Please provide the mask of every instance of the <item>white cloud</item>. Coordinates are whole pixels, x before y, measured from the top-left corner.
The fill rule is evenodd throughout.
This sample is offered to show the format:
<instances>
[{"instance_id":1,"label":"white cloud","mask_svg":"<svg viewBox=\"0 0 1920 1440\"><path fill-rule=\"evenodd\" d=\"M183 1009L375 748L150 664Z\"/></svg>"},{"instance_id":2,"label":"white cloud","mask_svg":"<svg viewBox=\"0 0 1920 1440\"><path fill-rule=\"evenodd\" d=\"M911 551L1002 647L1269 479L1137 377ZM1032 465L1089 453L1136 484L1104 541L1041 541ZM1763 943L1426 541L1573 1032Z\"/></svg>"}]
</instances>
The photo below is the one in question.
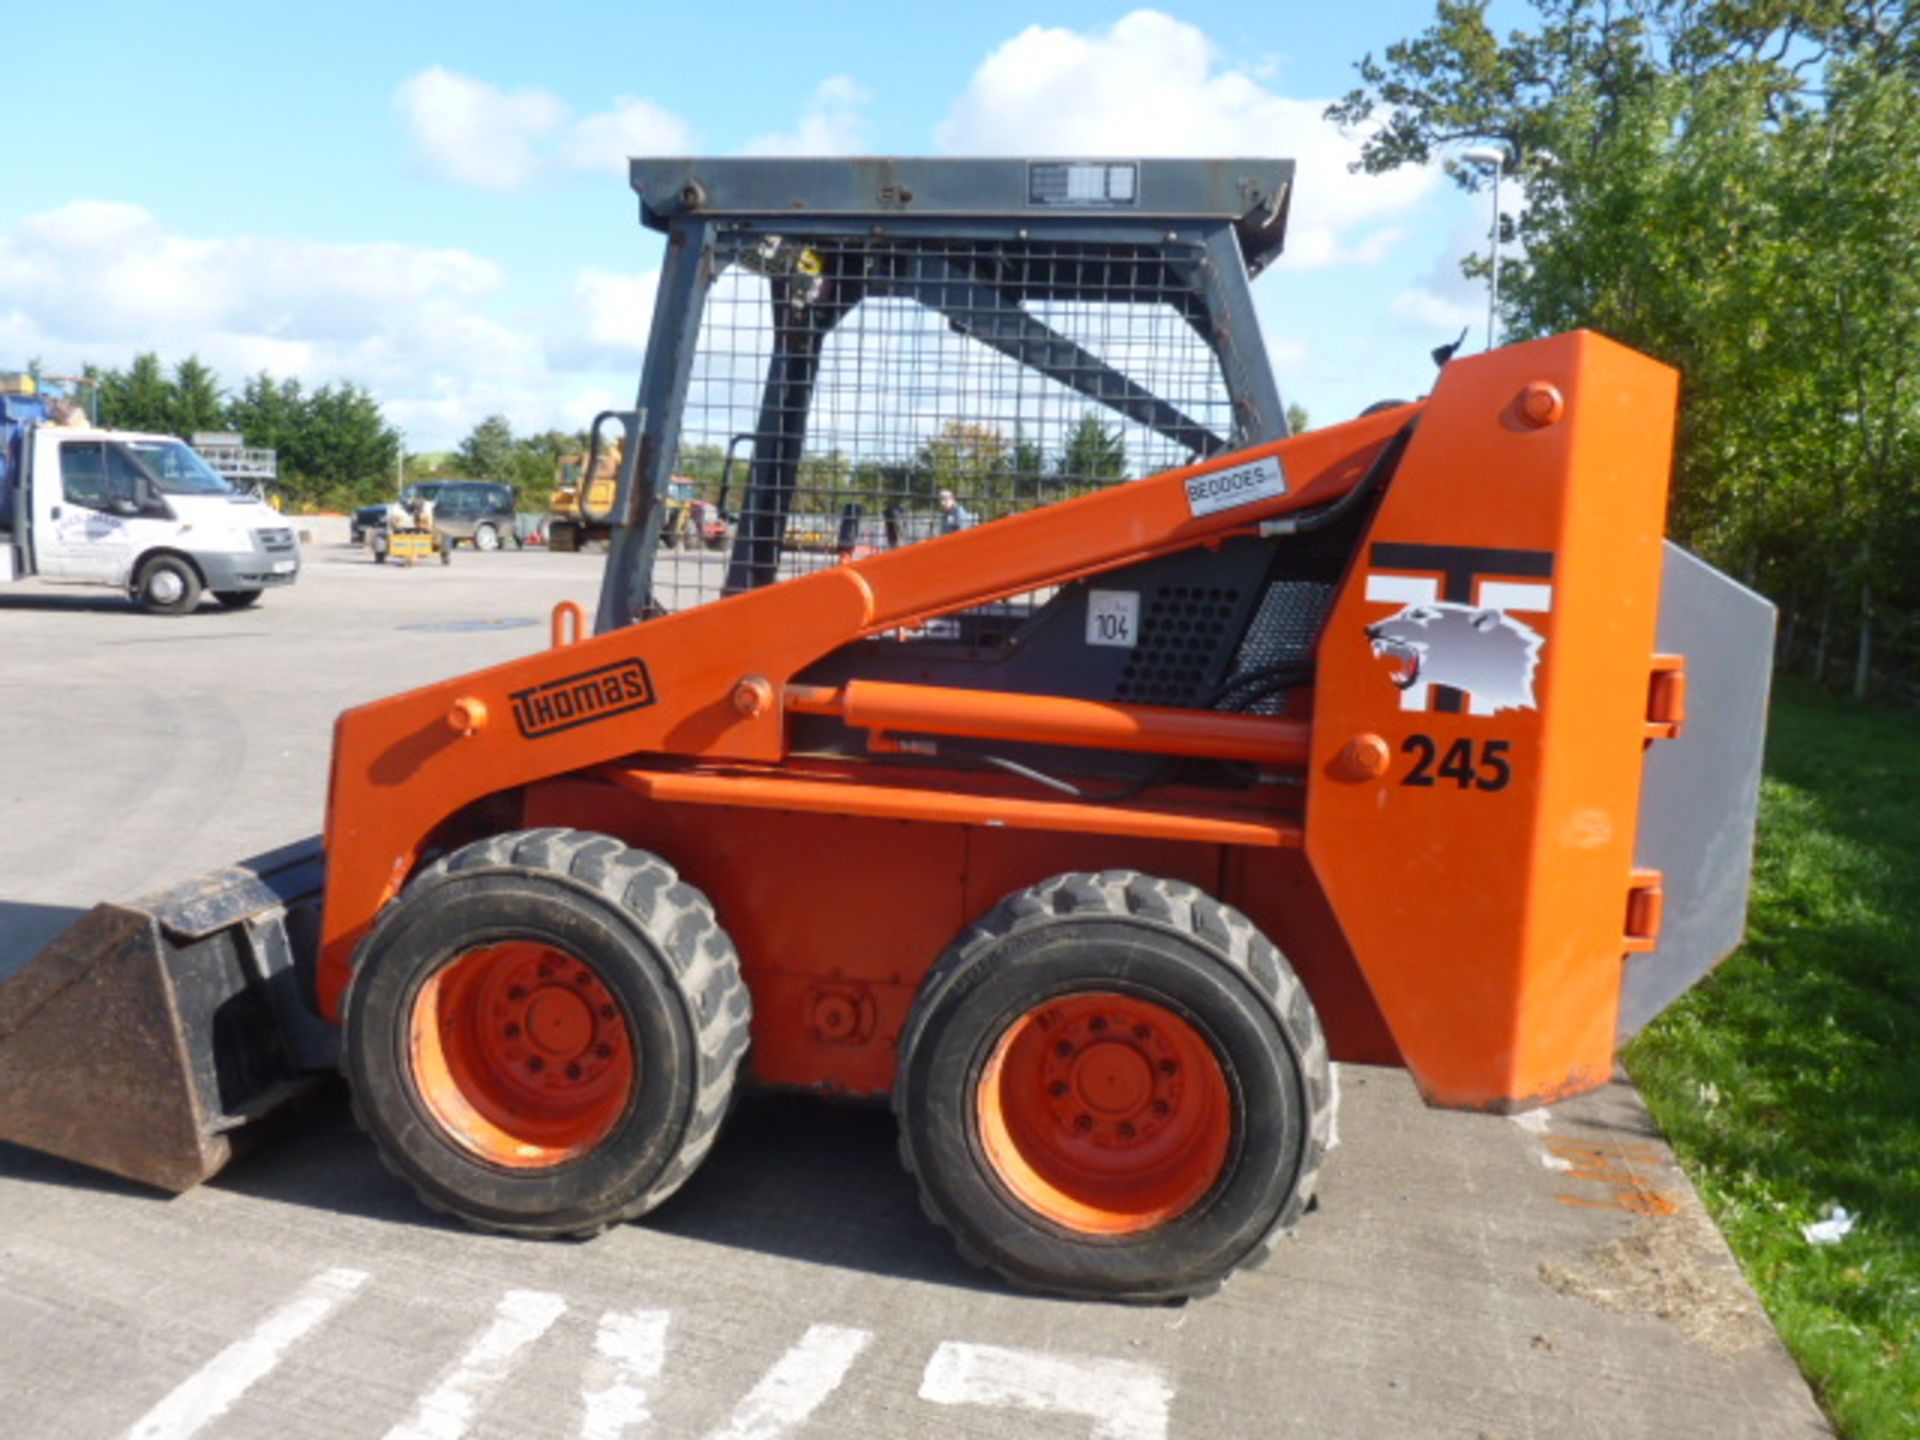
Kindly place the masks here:
<instances>
[{"instance_id":1,"label":"white cloud","mask_svg":"<svg viewBox=\"0 0 1920 1440\"><path fill-rule=\"evenodd\" d=\"M395 101L411 130L423 158L433 172L457 182L492 189L510 190L526 182L540 166L544 142L564 124L569 112L565 103L544 92L530 89L509 93L481 81L435 66L409 77L397 88Z\"/></svg>"},{"instance_id":2,"label":"white cloud","mask_svg":"<svg viewBox=\"0 0 1920 1440\"><path fill-rule=\"evenodd\" d=\"M757 136L744 146L744 154L763 156L815 156L859 153L866 148L866 128L863 108L873 97L849 76L839 75L823 80L810 97L794 130Z\"/></svg>"},{"instance_id":3,"label":"white cloud","mask_svg":"<svg viewBox=\"0 0 1920 1440\"><path fill-rule=\"evenodd\" d=\"M1401 237L1382 222L1409 209L1434 188L1437 176L1430 171L1409 168L1383 176L1354 175L1349 169L1361 143L1323 119L1326 98L1288 98L1272 91L1254 74L1224 65L1215 46L1200 29L1156 10L1130 12L1103 34L1033 25L989 54L935 133L938 146L947 153L1190 156L1275 155L1296 160L1296 192L1291 206L1286 264L1292 269L1377 262Z\"/></svg>"},{"instance_id":4,"label":"white cloud","mask_svg":"<svg viewBox=\"0 0 1920 1440\"><path fill-rule=\"evenodd\" d=\"M547 343L548 360L558 369L571 371L607 369L629 372L637 378L651 327L660 270L656 269L638 275L590 267L577 273L571 290L572 325Z\"/></svg>"},{"instance_id":5,"label":"white cloud","mask_svg":"<svg viewBox=\"0 0 1920 1440\"><path fill-rule=\"evenodd\" d=\"M141 351L155 351L168 363L196 353L232 387L262 369L312 385L348 380L369 387L416 447L450 444L487 413L507 413L519 429L578 428L592 412L580 396L609 387L609 376L557 364L538 328L496 320L486 308L502 299L508 279L497 265L464 251L389 244L331 244L238 237L206 240L173 233L138 205L81 200L23 220L0 237L0 354L42 358L56 372L88 362L119 368ZM608 343L636 320L635 303L650 281L588 272L578 290L582 317L556 329L594 343L583 358L604 360L624 387L637 371L632 351Z\"/></svg>"},{"instance_id":6,"label":"white cloud","mask_svg":"<svg viewBox=\"0 0 1920 1440\"><path fill-rule=\"evenodd\" d=\"M624 171L625 161L631 156L687 154L693 147L693 134L685 121L650 100L620 97L609 111L590 115L572 125L560 152L564 162L576 169Z\"/></svg>"},{"instance_id":7,"label":"white cloud","mask_svg":"<svg viewBox=\"0 0 1920 1440\"><path fill-rule=\"evenodd\" d=\"M628 155L685 152L693 146L692 130L683 119L645 98L619 97L610 109L576 118L570 105L552 94L532 89L508 92L486 82L435 66L411 76L396 88L395 101L429 173L454 182L494 190L512 190L552 170L621 170Z\"/></svg>"},{"instance_id":8,"label":"white cloud","mask_svg":"<svg viewBox=\"0 0 1920 1440\"><path fill-rule=\"evenodd\" d=\"M1465 257L1478 253L1484 259L1486 242L1485 231L1470 220L1455 225L1445 245L1428 269L1392 296L1387 310L1401 329L1439 343L1452 339L1463 327L1469 330L1467 349L1476 350L1484 344L1489 290L1485 278L1470 278L1461 271Z\"/></svg>"}]
</instances>

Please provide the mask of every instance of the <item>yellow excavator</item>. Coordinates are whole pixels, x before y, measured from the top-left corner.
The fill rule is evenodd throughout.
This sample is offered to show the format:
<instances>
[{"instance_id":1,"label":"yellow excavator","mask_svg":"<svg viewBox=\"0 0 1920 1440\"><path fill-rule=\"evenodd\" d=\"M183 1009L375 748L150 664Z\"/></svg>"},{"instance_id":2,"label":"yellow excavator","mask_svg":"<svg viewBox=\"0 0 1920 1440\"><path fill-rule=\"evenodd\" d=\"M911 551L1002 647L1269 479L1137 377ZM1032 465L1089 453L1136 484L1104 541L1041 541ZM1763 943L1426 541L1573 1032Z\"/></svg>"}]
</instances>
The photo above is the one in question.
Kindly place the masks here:
<instances>
[{"instance_id":1,"label":"yellow excavator","mask_svg":"<svg viewBox=\"0 0 1920 1440\"><path fill-rule=\"evenodd\" d=\"M548 546L553 550L576 551L589 540L609 541L614 529L611 519L622 452L616 443L593 460L591 477L586 479L584 513L581 505L583 477L587 476L589 460L586 454L567 455L559 459L545 527ZM730 531L719 505L701 497L694 480L674 475L668 483L661 534L664 546L717 549L724 547Z\"/></svg>"},{"instance_id":2,"label":"yellow excavator","mask_svg":"<svg viewBox=\"0 0 1920 1440\"><path fill-rule=\"evenodd\" d=\"M612 525L605 518L596 522L588 517L611 514L622 455L619 445L614 445L592 462L592 475L588 476L589 456L581 453L560 457L556 469L556 482L549 504L549 513L544 527L548 546L554 550L577 551L587 539L609 537ZM586 501L584 513L582 507L583 487Z\"/></svg>"}]
</instances>

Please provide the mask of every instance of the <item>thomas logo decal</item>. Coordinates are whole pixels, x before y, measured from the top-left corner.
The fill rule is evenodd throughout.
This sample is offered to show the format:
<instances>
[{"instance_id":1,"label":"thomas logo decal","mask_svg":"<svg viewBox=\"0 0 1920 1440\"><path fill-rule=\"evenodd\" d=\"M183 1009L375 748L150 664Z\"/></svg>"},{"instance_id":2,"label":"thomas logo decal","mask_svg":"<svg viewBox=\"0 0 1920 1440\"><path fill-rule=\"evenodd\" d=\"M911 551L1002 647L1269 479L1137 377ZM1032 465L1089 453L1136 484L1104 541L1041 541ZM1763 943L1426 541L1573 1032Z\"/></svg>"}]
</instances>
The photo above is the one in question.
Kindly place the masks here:
<instances>
[{"instance_id":1,"label":"thomas logo decal","mask_svg":"<svg viewBox=\"0 0 1920 1440\"><path fill-rule=\"evenodd\" d=\"M656 698L644 663L634 658L511 694L510 698L517 725L525 738L539 738L651 705Z\"/></svg>"},{"instance_id":2,"label":"thomas logo decal","mask_svg":"<svg viewBox=\"0 0 1920 1440\"><path fill-rule=\"evenodd\" d=\"M1534 682L1546 641L1541 632L1512 613L1542 615L1552 612L1552 552L1383 543L1372 545L1365 594L1368 601L1398 604L1403 608L1366 626L1366 636L1376 657L1388 660L1403 710L1494 716L1504 710L1537 708Z\"/></svg>"}]
</instances>

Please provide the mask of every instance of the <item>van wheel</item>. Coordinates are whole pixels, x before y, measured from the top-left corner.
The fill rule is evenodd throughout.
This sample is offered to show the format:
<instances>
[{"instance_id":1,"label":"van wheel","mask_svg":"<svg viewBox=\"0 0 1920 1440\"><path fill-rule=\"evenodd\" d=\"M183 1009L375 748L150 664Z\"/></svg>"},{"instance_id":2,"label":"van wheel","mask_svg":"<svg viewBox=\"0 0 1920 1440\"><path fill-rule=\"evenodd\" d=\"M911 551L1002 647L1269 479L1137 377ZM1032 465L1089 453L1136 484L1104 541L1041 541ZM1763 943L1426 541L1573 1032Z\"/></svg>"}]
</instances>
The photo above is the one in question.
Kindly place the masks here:
<instances>
[{"instance_id":1,"label":"van wheel","mask_svg":"<svg viewBox=\"0 0 1920 1440\"><path fill-rule=\"evenodd\" d=\"M464 847L424 871L382 915L358 955L344 1013L344 1062L357 1120L373 1137L384 1161L431 1205L482 1229L538 1238L584 1236L648 1212L679 1188L708 1153L724 1117L749 1037L751 1006L735 950L706 899L662 860L605 835L551 828L506 834Z\"/></svg>"},{"instance_id":2,"label":"van wheel","mask_svg":"<svg viewBox=\"0 0 1920 1440\"><path fill-rule=\"evenodd\" d=\"M213 592L215 599L221 607L230 610L242 610L250 607L258 602L262 594L261 589L237 589L235 590L217 590Z\"/></svg>"},{"instance_id":3,"label":"van wheel","mask_svg":"<svg viewBox=\"0 0 1920 1440\"><path fill-rule=\"evenodd\" d=\"M141 567L134 588L134 598L137 605L148 613L174 615L190 613L200 603L202 584L197 572L190 563L177 556L161 555L149 560Z\"/></svg>"},{"instance_id":4,"label":"van wheel","mask_svg":"<svg viewBox=\"0 0 1920 1440\"><path fill-rule=\"evenodd\" d=\"M375 531L369 537L368 544L375 563L385 563L388 557L389 544L387 536L383 533Z\"/></svg>"},{"instance_id":5,"label":"van wheel","mask_svg":"<svg viewBox=\"0 0 1920 1440\"><path fill-rule=\"evenodd\" d=\"M1167 1301L1208 1294L1236 1270L1258 1264L1305 1209L1329 1138L1333 1105L1327 1048L1307 993L1278 950L1243 915L1188 884L1127 871L1063 875L1015 894L966 931L923 981L904 1033L894 1096L903 1160L919 1182L927 1212L955 1236L963 1254L1023 1287L1088 1298Z\"/></svg>"},{"instance_id":6,"label":"van wheel","mask_svg":"<svg viewBox=\"0 0 1920 1440\"><path fill-rule=\"evenodd\" d=\"M494 525L483 522L477 526L472 537L473 547L481 551L493 551L500 548L500 539L498 531Z\"/></svg>"}]
</instances>

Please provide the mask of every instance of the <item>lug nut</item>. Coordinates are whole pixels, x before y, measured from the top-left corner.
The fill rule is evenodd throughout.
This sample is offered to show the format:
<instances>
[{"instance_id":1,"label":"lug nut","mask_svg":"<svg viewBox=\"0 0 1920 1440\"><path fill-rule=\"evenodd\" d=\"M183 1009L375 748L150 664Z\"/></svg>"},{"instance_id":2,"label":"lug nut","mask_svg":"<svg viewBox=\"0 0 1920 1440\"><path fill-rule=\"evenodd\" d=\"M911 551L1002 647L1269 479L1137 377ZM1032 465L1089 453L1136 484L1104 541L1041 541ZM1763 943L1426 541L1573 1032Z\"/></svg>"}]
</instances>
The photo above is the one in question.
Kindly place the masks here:
<instances>
[{"instance_id":1,"label":"lug nut","mask_svg":"<svg viewBox=\"0 0 1920 1440\"><path fill-rule=\"evenodd\" d=\"M1103 1033L1108 1027L1108 1022L1104 1017L1096 1016L1089 1021L1089 1029L1095 1033Z\"/></svg>"},{"instance_id":2,"label":"lug nut","mask_svg":"<svg viewBox=\"0 0 1920 1440\"><path fill-rule=\"evenodd\" d=\"M1137 1040L1144 1041L1150 1039L1152 1033L1150 1027L1142 1023L1134 1026L1132 1033Z\"/></svg>"},{"instance_id":3,"label":"lug nut","mask_svg":"<svg viewBox=\"0 0 1920 1440\"><path fill-rule=\"evenodd\" d=\"M507 996L508 1000L516 1003L522 1001L526 998L526 992L523 986L516 985L508 987Z\"/></svg>"},{"instance_id":4,"label":"lug nut","mask_svg":"<svg viewBox=\"0 0 1920 1440\"><path fill-rule=\"evenodd\" d=\"M1136 1133L1135 1128L1131 1122L1121 1122L1116 1129L1120 1139L1133 1139Z\"/></svg>"},{"instance_id":5,"label":"lug nut","mask_svg":"<svg viewBox=\"0 0 1920 1440\"><path fill-rule=\"evenodd\" d=\"M578 1081L581 1077L583 1072L581 1067L577 1062L567 1064L565 1072L566 1076L569 1080Z\"/></svg>"},{"instance_id":6,"label":"lug nut","mask_svg":"<svg viewBox=\"0 0 1920 1440\"><path fill-rule=\"evenodd\" d=\"M1082 1132L1091 1131L1094 1123L1091 1115L1082 1113L1075 1120L1076 1129Z\"/></svg>"},{"instance_id":7,"label":"lug nut","mask_svg":"<svg viewBox=\"0 0 1920 1440\"><path fill-rule=\"evenodd\" d=\"M1155 1100L1152 1107L1156 1117L1164 1118L1170 1114L1172 1108L1166 1100Z\"/></svg>"},{"instance_id":8,"label":"lug nut","mask_svg":"<svg viewBox=\"0 0 1920 1440\"><path fill-rule=\"evenodd\" d=\"M503 1034L509 1039L517 1039L521 1033L521 1027L516 1022L509 1022L504 1028Z\"/></svg>"},{"instance_id":9,"label":"lug nut","mask_svg":"<svg viewBox=\"0 0 1920 1440\"><path fill-rule=\"evenodd\" d=\"M545 1063L542 1057L536 1055L528 1058L527 1067L532 1073L539 1074L545 1069Z\"/></svg>"},{"instance_id":10,"label":"lug nut","mask_svg":"<svg viewBox=\"0 0 1920 1440\"><path fill-rule=\"evenodd\" d=\"M613 1050L611 1046L603 1042L596 1045L594 1053L599 1060L607 1060L612 1058Z\"/></svg>"},{"instance_id":11,"label":"lug nut","mask_svg":"<svg viewBox=\"0 0 1920 1440\"><path fill-rule=\"evenodd\" d=\"M575 979L576 984L582 987L590 986L593 982L593 977L590 971L583 969L576 974Z\"/></svg>"},{"instance_id":12,"label":"lug nut","mask_svg":"<svg viewBox=\"0 0 1920 1440\"><path fill-rule=\"evenodd\" d=\"M1070 1056L1073 1052L1073 1047L1070 1042L1063 1040L1056 1044L1055 1051L1057 1055L1064 1058Z\"/></svg>"},{"instance_id":13,"label":"lug nut","mask_svg":"<svg viewBox=\"0 0 1920 1440\"><path fill-rule=\"evenodd\" d=\"M1171 1076L1177 1073L1179 1067L1177 1061L1170 1059L1163 1059L1159 1063L1157 1068L1162 1075Z\"/></svg>"},{"instance_id":14,"label":"lug nut","mask_svg":"<svg viewBox=\"0 0 1920 1440\"><path fill-rule=\"evenodd\" d=\"M599 1014L602 1019L611 1020L616 1017L616 1011L614 1006L610 1003L603 1003L599 1008Z\"/></svg>"},{"instance_id":15,"label":"lug nut","mask_svg":"<svg viewBox=\"0 0 1920 1440\"><path fill-rule=\"evenodd\" d=\"M1048 1088L1049 1094L1055 1098L1063 1097L1068 1093L1069 1087L1064 1081L1053 1081Z\"/></svg>"}]
</instances>

